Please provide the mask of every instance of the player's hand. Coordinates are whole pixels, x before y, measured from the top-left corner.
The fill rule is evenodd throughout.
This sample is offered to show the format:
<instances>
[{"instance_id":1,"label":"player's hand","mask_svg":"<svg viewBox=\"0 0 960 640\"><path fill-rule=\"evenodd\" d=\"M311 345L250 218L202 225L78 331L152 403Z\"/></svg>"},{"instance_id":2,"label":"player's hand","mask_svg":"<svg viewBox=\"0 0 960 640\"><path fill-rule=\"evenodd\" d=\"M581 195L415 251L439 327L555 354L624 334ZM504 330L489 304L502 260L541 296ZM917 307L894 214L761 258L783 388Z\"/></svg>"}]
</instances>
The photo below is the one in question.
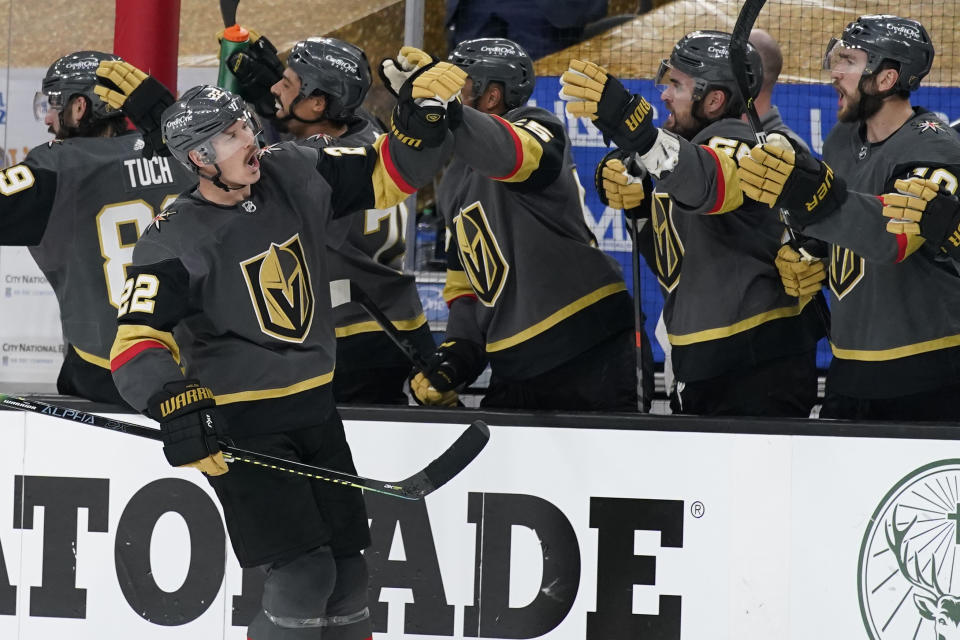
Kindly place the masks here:
<instances>
[{"instance_id":1,"label":"player's hand","mask_svg":"<svg viewBox=\"0 0 960 640\"><path fill-rule=\"evenodd\" d=\"M620 149L644 154L653 146L657 136L657 128L652 124L653 108L642 96L630 94L617 79L601 67L590 62L572 59L567 70L561 76L560 98L567 101L566 110L572 117L589 117L604 135L605 140L612 140Z\"/></svg>"},{"instance_id":2,"label":"player's hand","mask_svg":"<svg viewBox=\"0 0 960 640\"><path fill-rule=\"evenodd\" d=\"M381 61L378 68L378 73L385 86L395 98L399 97L400 90L403 85L415 71L434 62L433 57L420 49L404 45L400 50L396 58L387 58Z\"/></svg>"},{"instance_id":3,"label":"player's hand","mask_svg":"<svg viewBox=\"0 0 960 640\"><path fill-rule=\"evenodd\" d=\"M826 278L826 270L822 260L803 250L798 251L789 245L783 245L778 252L775 262L785 291L788 295L796 297L813 295L820 291Z\"/></svg>"},{"instance_id":4,"label":"player's hand","mask_svg":"<svg viewBox=\"0 0 960 640\"><path fill-rule=\"evenodd\" d=\"M846 182L826 164L804 151L797 154L783 135L771 134L766 144L754 146L749 155L742 157L739 163L738 173L741 189L746 196L771 207L783 207L790 211L792 220L801 225L810 224L836 211L846 201Z\"/></svg>"},{"instance_id":5,"label":"player's hand","mask_svg":"<svg viewBox=\"0 0 960 640\"><path fill-rule=\"evenodd\" d=\"M150 397L146 414L160 423L165 456L171 466L196 468L210 476L225 474L229 470L219 446L219 440L226 436L224 421L216 411L212 393L195 380L181 380L165 384L161 391Z\"/></svg>"},{"instance_id":6,"label":"player's hand","mask_svg":"<svg viewBox=\"0 0 960 640\"><path fill-rule=\"evenodd\" d=\"M897 180L894 185L898 193L885 194L880 197L883 204L882 214L889 219L886 226L887 231L894 234L916 235L939 247L956 259L960 259L960 201L938 183L920 178L913 178L905 180Z\"/></svg>"},{"instance_id":7,"label":"player's hand","mask_svg":"<svg viewBox=\"0 0 960 640\"><path fill-rule=\"evenodd\" d=\"M598 165L595 174L595 187L602 204L617 209L623 209L627 217L632 219L649 218L651 204L649 195L652 191L652 182L646 170L636 165L632 160L633 154L619 150L613 150L606 155Z\"/></svg>"},{"instance_id":8,"label":"player's hand","mask_svg":"<svg viewBox=\"0 0 960 640\"><path fill-rule=\"evenodd\" d=\"M391 119L391 132L401 143L416 149L435 147L442 145L449 127L454 129L460 117L460 94L467 75L459 68L447 62L438 62L419 68L401 86L398 97Z\"/></svg>"},{"instance_id":9,"label":"player's hand","mask_svg":"<svg viewBox=\"0 0 960 640\"><path fill-rule=\"evenodd\" d=\"M461 389L475 380L485 368L487 360L483 346L472 341L461 339L450 339L441 344L427 362L425 369L417 374L411 382L411 389L413 390L416 381L424 391L423 399L430 397L427 393L428 388L441 394ZM418 382L418 377L424 379Z\"/></svg>"},{"instance_id":10,"label":"player's hand","mask_svg":"<svg viewBox=\"0 0 960 640\"><path fill-rule=\"evenodd\" d=\"M270 118L276 116L276 102L270 88L282 78L284 67L277 54L276 48L266 37L257 35L256 32L250 31L251 42L245 49L233 52L227 59L227 67L238 80L238 94L246 101L254 105L255 110L262 116Z\"/></svg>"},{"instance_id":11,"label":"player's hand","mask_svg":"<svg viewBox=\"0 0 960 640\"><path fill-rule=\"evenodd\" d=\"M116 90L99 83L94 89L97 95L110 106L123 112L142 134L145 146L143 153L148 158L155 153L162 155L170 155L162 139L161 126L161 118L163 111L175 101L173 94L163 84L126 61L101 61L96 72L99 77L113 84Z\"/></svg>"},{"instance_id":12,"label":"player's hand","mask_svg":"<svg viewBox=\"0 0 960 640\"><path fill-rule=\"evenodd\" d=\"M434 388L431 383L422 372L417 372L410 381L410 388L416 402L421 405L432 406L453 407L458 405L459 399L457 392L450 390L441 392Z\"/></svg>"}]
</instances>

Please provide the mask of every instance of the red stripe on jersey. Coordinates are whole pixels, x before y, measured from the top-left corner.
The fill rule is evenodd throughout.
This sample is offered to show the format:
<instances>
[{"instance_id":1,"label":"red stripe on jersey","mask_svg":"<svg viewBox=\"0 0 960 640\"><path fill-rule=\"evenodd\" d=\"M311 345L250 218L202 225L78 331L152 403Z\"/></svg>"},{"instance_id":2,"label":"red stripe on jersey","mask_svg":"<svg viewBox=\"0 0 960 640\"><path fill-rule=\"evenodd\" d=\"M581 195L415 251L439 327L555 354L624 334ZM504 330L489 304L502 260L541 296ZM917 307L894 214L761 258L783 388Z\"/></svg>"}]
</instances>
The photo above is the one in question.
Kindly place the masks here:
<instances>
[{"instance_id":1,"label":"red stripe on jersey","mask_svg":"<svg viewBox=\"0 0 960 640\"><path fill-rule=\"evenodd\" d=\"M714 160L716 165L718 177L717 184L717 198L711 210L705 212L708 214L712 214L721 209L725 199L726 178L723 172L722 167L715 151L711 148L706 146L702 146L705 150L709 152Z\"/></svg>"},{"instance_id":2,"label":"red stripe on jersey","mask_svg":"<svg viewBox=\"0 0 960 640\"><path fill-rule=\"evenodd\" d=\"M463 294L455 297L448 301L447 300L447 305L449 309L455 301L464 298L471 298L475 300L478 299L476 295L472 293L466 293L468 294Z\"/></svg>"},{"instance_id":3,"label":"red stripe on jersey","mask_svg":"<svg viewBox=\"0 0 960 640\"><path fill-rule=\"evenodd\" d=\"M389 139L385 139L380 146L380 152L386 170L391 179L399 189L409 194L413 194L417 189L404 180L391 157L389 149Z\"/></svg>"},{"instance_id":4,"label":"red stripe on jersey","mask_svg":"<svg viewBox=\"0 0 960 640\"><path fill-rule=\"evenodd\" d=\"M908 237L904 234L896 234L895 236L897 244L897 257L895 262L898 263L905 259L908 246Z\"/></svg>"},{"instance_id":5,"label":"red stripe on jersey","mask_svg":"<svg viewBox=\"0 0 960 640\"><path fill-rule=\"evenodd\" d=\"M155 348L168 349L163 343L152 340L146 340L139 342L127 349L111 360L111 370L115 371L145 350Z\"/></svg>"},{"instance_id":6,"label":"red stripe on jersey","mask_svg":"<svg viewBox=\"0 0 960 640\"><path fill-rule=\"evenodd\" d=\"M505 126L511 137L514 145L514 149L516 158L514 168L503 176L497 177L492 177L493 180L507 180L517 173L523 165L523 147L520 139L509 123L498 116L491 114L493 118Z\"/></svg>"}]
</instances>

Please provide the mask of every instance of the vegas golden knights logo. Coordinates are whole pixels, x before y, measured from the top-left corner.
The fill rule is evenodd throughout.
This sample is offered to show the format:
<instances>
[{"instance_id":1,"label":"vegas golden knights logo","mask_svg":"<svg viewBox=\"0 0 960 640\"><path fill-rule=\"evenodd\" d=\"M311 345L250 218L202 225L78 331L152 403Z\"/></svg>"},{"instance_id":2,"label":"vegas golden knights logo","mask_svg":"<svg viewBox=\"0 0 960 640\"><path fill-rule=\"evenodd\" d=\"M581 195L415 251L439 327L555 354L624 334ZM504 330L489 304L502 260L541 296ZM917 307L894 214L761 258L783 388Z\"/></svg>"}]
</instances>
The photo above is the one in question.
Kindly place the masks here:
<instances>
[{"instance_id":1,"label":"vegas golden knights logo","mask_svg":"<svg viewBox=\"0 0 960 640\"><path fill-rule=\"evenodd\" d=\"M300 236L296 234L280 246L272 242L268 250L241 263L242 268L261 329L266 334L288 342L303 342L309 331L313 317L315 303L307 264Z\"/></svg>"},{"instance_id":2,"label":"vegas golden knights logo","mask_svg":"<svg viewBox=\"0 0 960 640\"><path fill-rule=\"evenodd\" d=\"M829 283L832 291L840 300L855 287L863 277L865 266L864 259L848 249L833 244L831 252L830 275Z\"/></svg>"},{"instance_id":3,"label":"vegas golden knights logo","mask_svg":"<svg viewBox=\"0 0 960 640\"><path fill-rule=\"evenodd\" d=\"M673 204L668 194L655 193L651 220L655 251L657 276L662 286L668 291L672 291L676 286L679 280L683 256L683 247L672 221L672 212Z\"/></svg>"},{"instance_id":4,"label":"vegas golden knights logo","mask_svg":"<svg viewBox=\"0 0 960 640\"><path fill-rule=\"evenodd\" d=\"M503 289L509 271L509 267L489 226L482 204L478 201L463 210L454 220L456 238L462 264L466 275L479 300L486 306L493 306Z\"/></svg>"}]
</instances>

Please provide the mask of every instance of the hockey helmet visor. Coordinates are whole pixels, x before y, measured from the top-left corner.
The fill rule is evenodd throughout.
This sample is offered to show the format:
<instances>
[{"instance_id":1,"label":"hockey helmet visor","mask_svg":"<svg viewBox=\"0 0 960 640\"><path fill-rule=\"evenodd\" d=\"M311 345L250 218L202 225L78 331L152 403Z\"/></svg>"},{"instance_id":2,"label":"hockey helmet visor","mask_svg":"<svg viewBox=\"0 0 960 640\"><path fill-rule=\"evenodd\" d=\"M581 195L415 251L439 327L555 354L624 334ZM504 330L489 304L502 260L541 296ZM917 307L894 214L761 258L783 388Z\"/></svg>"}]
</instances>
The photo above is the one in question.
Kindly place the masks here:
<instances>
[{"instance_id":1,"label":"hockey helmet visor","mask_svg":"<svg viewBox=\"0 0 960 640\"><path fill-rule=\"evenodd\" d=\"M252 113L247 112L233 121L223 130L200 144L193 149L197 152L204 163L211 164L221 162L246 148L252 143L259 149L258 137L262 130L258 119Z\"/></svg>"},{"instance_id":2,"label":"hockey helmet visor","mask_svg":"<svg viewBox=\"0 0 960 640\"><path fill-rule=\"evenodd\" d=\"M862 75L866 70L868 59L868 53L860 48L848 45L841 38L832 38L827 47L823 61L823 70L846 74Z\"/></svg>"}]
</instances>

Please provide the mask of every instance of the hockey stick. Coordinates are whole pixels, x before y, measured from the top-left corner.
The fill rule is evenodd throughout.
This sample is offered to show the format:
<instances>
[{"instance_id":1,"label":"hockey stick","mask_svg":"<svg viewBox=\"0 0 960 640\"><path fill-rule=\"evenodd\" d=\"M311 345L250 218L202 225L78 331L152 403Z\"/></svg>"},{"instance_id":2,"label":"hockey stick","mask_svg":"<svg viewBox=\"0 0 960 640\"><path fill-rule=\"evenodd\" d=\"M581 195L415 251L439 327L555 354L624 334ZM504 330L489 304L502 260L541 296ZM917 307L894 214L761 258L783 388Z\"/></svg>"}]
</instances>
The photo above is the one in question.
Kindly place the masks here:
<instances>
[{"instance_id":1,"label":"hockey stick","mask_svg":"<svg viewBox=\"0 0 960 640\"><path fill-rule=\"evenodd\" d=\"M383 311L379 307L357 284L350 280L343 279L330 281L331 302L334 307L350 302L354 302L360 305L377 323L388 337L411 363L420 371L426 370L427 366L419 352L413 344L399 332Z\"/></svg>"},{"instance_id":2,"label":"hockey stick","mask_svg":"<svg viewBox=\"0 0 960 640\"><path fill-rule=\"evenodd\" d=\"M383 481L276 457L236 447L222 440L219 444L225 460L229 463L240 462L337 484L344 485L407 500L418 500L438 489L458 474L482 451L489 439L489 429L483 421L475 420L447 450L420 471L401 481ZM46 415L153 440L161 441L161 430L103 417L74 409L70 409L34 400L29 400L0 393L0 406Z\"/></svg>"},{"instance_id":3,"label":"hockey stick","mask_svg":"<svg viewBox=\"0 0 960 640\"><path fill-rule=\"evenodd\" d=\"M746 106L746 115L758 144L766 144L767 135L763 128L761 120L750 92L746 61L747 45L751 31L766 0L744 0L732 32L729 53L729 59L732 71L740 97ZM829 341L830 333L830 313L822 292L818 292L812 300ZM801 249L795 233L789 222L789 212L781 208L780 212L791 246L805 257L812 260L813 256Z\"/></svg>"},{"instance_id":4,"label":"hockey stick","mask_svg":"<svg viewBox=\"0 0 960 640\"><path fill-rule=\"evenodd\" d=\"M627 223L631 230L632 242L632 268L634 303L635 329L635 353L637 377L637 399L638 411L643 412L645 404L643 380L643 346L642 333L644 329L642 308L638 242L639 238L639 219L635 219Z\"/></svg>"}]
</instances>

